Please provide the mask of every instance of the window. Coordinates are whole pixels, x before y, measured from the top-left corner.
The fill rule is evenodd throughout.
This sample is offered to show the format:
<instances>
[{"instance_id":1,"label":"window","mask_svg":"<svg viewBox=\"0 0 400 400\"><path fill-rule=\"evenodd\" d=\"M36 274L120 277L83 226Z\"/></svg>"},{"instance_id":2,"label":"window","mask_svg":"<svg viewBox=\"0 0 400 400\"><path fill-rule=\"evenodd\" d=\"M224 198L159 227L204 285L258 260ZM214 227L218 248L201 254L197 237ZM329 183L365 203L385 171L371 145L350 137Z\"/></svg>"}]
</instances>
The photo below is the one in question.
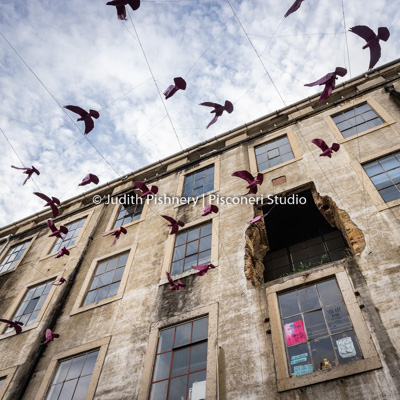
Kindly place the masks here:
<instances>
[{"instance_id":1,"label":"window","mask_svg":"<svg viewBox=\"0 0 400 400\"><path fill-rule=\"evenodd\" d=\"M149 400L173 400L177 399L182 400L198 400L206 398L207 341L208 337L208 317L204 317L196 320L165 329L161 330L159 335Z\"/></svg>"},{"instance_id":2,"label":"window","mask_svg":"<svg viewBox=\"0 0 400 400\"><path fill-rule=\"evenodd\" d=\"M270 141L265 144L255 147L255 151L258 171L262 171L287 161L293 159L294 155L290 144L287 136L286 136Z\"/></svg>"},{"instance_id":3,"label":"window","mask_svg":"<svg viewBox=\"0 0 400 400\"><path fill-rule=\"evenodd\" d=\"M46 400L62 400L66 399L73 400L84 399L87 393L89 385L97 358L100 350L98 350L82 354L63 360L59 361L58 368L47 395Z\"/></svg>"},{"instance_id":4,"label":"window","mask_svg":"<svg viewBox=\"0 0 400 400\"><path fill-rule=\"evenodd\" d=\"M53 245L52 249L50 253L52 254L59 251L64 245L67 248L74 245L85 222L86 218L86 217L83 218L66 225L68 229L68 234L64 235L63 239L58 238L54 245Z\"/></svg>"},{"instance_id":5,"label":"window","mask_svg":"<svg viewBox=\"0 0 400 400\"><path fill-rule=\"evenodd\" d=\"M45 282L30 288L23 299L21 304L12 318L12 320L16 320L24 323L23 328L35 322L36 319L49 293L52 288L52 282L55 280L50 280L52 281ZM9 332L13 330L13 328L9 328L4 332Z\"/></svg>"},{"instance_id":6,"label":"window","mask_svg":"<svg viewBox=\"0 0 400 400\"><path fill-rule=\"evenodd\" d=\"M184 188L182 197L186 198L198 196L208 192L214 189L214 165L212 165L207 167L189 174L185 176Z\"/></svg>"},{"instance_id":7,"label":"window","mask_svg":"<svg viewBox=\"0 0 400 400\"><path fill-rule=\"evenodd\" d=\"M0 266L0 274L6 272L15 268L17 264L19 259L21 259L21 258L24 253L30 242L30 240L26 240L28 241L23 242L11 247L7 252L3 259L2 260Z\"/></svg>"},{"instance_id":8,"label":"window","mask_svg":"<svg viewBox=\"0 0 400 400\"><path fill-rule=\"evenodd\" d=\"M2 377L1 379L0 377L0 392L2 388L6 379L6 377Z\"/></svg>"},{"instance_id":9,"label":"window","mask_svg":"<svg viewBox=\"0 0 400 400\"><path fill-rule=\"evenodd\" d=\"M345 139L384 123L384 122L380 117L371 107L368 103L356 106L333 117L332 118L334 122Z\"/></svg>"},{"instance_id":10,"label":"window","mask_svg":"<svg viewBox=\"0 0 400 400\"><path fill-rule=\"evenodd\" d=\"M142 214L145 201L138 201L137 204L121 204L121 206L116 220L112 229L115 229L140 219ZM123 197L128 203L130 199L136 198L135 193L131 193Z\"/></svg>"},{"instance_id":11,"label":"window","mask_svg":"<svg viewBox=\"0 0 400 400\"><path fill-rule=\"evenodd\" d=\"M212 235L212 222L210 222L205 224L199 225L193 228L178 232L176 236L171 275L176 275L188 270L193 266L210 263L211 259Z\"/></svg>"},{"instance_id":12,"label":"window","mask_svg":"<svg viewBox=\"0 0 400 400\"><path fill-rule=\"evenodd\" d=\"M117 294L129 255L129 251L101 261L97 265L95 273L85 298L82 306L84 306L101 301L101 300L115 296Z\"/></svg>"},{"instance_id":13,"label":"window","mask_svg":"<svg viewBox=\"0 0 400 400\"><path fill-rule=\"evenodd\" d=\"M365 171L380 194L385 202L389 202L400 198L400 152L398 152L393 154L368 163L363 165Z\"/></svg>"}]
</instances>

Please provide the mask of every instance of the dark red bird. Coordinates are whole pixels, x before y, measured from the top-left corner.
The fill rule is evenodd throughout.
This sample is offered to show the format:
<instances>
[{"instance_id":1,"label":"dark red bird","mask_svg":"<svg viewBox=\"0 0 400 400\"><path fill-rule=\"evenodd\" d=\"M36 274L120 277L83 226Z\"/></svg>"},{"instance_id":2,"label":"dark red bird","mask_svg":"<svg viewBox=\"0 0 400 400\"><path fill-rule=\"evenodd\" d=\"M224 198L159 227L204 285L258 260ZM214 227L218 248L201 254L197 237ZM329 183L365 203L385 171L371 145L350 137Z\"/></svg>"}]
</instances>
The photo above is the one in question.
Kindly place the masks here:
<instances>
[{"instance_id":1,"label":"dark red bird","mask_svg":"<svg viewBox=\"0 0 400 400\"><path fill-rule=\"evenodd\" d=\"M163 215L160 216L167 220L167 221L171 223L167 225L171 227L172 227L170 234L170 235L178 233L179 227L183 227L185 224L181 221L177 221L171 217Z\"/></svg>"},{"instance_id":2,"label":"dark red bird","mask_svg":"<svg viewBox=\"0 0 400 400\"><path fill-rule=\"evenodd\" d=\"M257 222L261 220L266 217L269 213L265 213L267 214L264 214L260 216L258 216L253 219L248 223L251 224L252 224Z\"/></svg>"},{"instance_id":3,"label":"dark red bird","mask_svg":"<svg viewBox=\"0 0 400 400\"><path fill-rule=\"evenodd\" d=\"M60 206L61 203L59 199L54 197L51 197L51 198L47 196L42 193L38 192L34 192L34 194L47 202L44 207L49 206L52 210L53 214L53 218L55 218L57 217L59 213L57 205L58 206Z\"/></svg>"},{"instance_id":4,"label":"dark red bird","mask_svg":"<svg viewBox=\"0 0 400 400\"><path fill-rule=\"evenodd\" d=\"M194 266L190 267L200 272L197 273L198 276L202 276L206 274L209 269L213 269L216 268L213 264L209 263L211 264L204 264L196 266Z\"/></svg>"},{"instance_id":5,"label":"dark red bird","mask_svg":"<svg viewBox=\"0 0 400 400\"><path fill-rule=\"evenodd\" d=\"M306 84L304 86L310 87L318 85L325 85L325 87L320 97L319 102L321 102L327 99L331 94L335 86L335 82L337 78L338 75L342 77L346 75L347 73L347 69L341 67L337 67L334 72L331 72L326 75L318 80L312 83Z\"/></svg>"},{"instance_id":6,"label":"dark red bird","mask_svg":"<svg viewBox=\"0 0 400 400\"><path fill-rule=\"evenodd\" d=\"M147 196L152 195L150 196L157 194L158 192L158 187L154 185L153 185L150 190L145 183L140 181L137 181L133 182L133 185L140 189L142 192L141 198L147 198Z\"/></svg>"},{"instance_id":7,"label":"dark red bird","mask_svg":"<svg viewBox=\"0 0 400 400\"><path fill-rule=\"evenodd\" d=\"M179 89L184 90L186 89L186 82L183 78L179 77L175 77L174 80L175 85L170 85L163 94L165 95L165 99L167 99L173 96Z\"/></svg>"},{"instance_id":8,"label":"dark red bird","mask_svg":"<svg viewBox=\"0 0 400 400\"><path fill-rule=\"evenodd\" d=\"M170 290L179 290L184 289L182 288L186 286L186 284L184 284L179 280L175 283L172 279L170 274L167 271L166 274L168 280L170 284L171 285L167 288Z\"/></svg>"},{"instance_id":9,"label":"dark red bird","mask_svg":"<svg viewBox=\"0 0 400 400\"><path fill-rule=\"evenodd\" d=\"M70 253L64 245L57 253L55 258L59 258L65 255L68 256L70 255Z\"/></svg>"},{"instance_id":10,"label":"dark red bird","mask_svg":"<svg viewBox=\"0 0 400 400\"><path fill-rule=\"evenodd\" d=\"M22 330L21 326L25 325L21 322L19 321L13 321L5 319L0 319L0 321L8 324L8 328L14 328L17 335L21 333L22 331Z\"/></svg>"},{"instance_id":11,"label":"dark red bird","mask_svg":"<svg viewBox=\"0 0 400 400\"><path fill-rule=\"evenodd\" d=\"M58 229L52 220L48 220L47 219L46 224L48 227L52 232L49 236L50 237L56 237L62 239L64 238L60 235L63 234L67 234L68 232L68 228L64 226L60 226L60 228Z\"/></svg>"},{"instance_id":12,"label":"dark red bird","mask_svg":"<svg viewBox=\"0 0 400 400\"><path fill-rule=\"evenodd\" d=\"M125 6L128 5L135 11L136 10L140 7L140 0L114 0L107 3L105 4L107 5L116 6L117 13L118 19L122 20L126 20L126 10Z\"/></svg>"},{"instance_id":13,"label":"dark red bird","mask_svg":"<svg viewBox=\"0 0 400 400\"><path fill-rule=\"evenodd\" d=\"M206 216L214 212L214 213L218 213L219 210L217 206L216 205L212 205L208 204L204 206L204 208L202 216Z\"/></svg>"},{"instance_id":14,"label":"dark red bird","mask_svg":"<svg viewBox=\"0 0 400 400\"><path fill-rule=\"evenodd\" d=\"M60 336L60 335L55 333L49 329L46 329L46 331L45 335L46 339L44 343L42 344L47 344L52 341L54 341L54 338L59 338Z\"/></svg>"},{"instance_id":15,"label":"dark red bird","mask_svg":"<svg viewBox=\"0 0 400 400\"><path fill-rule=\"evenodd\" d=\"M245 170L241 171L237 171L231 175L237 177L244 179L245 180L250 184L245 188L250 190L249 191L246 195L249 194L256 194L258 189L256 185L261 185L263 182L263 174L259 172L256 178L252 177L254 176L249 172Z\"/></svg>"},{"instance_id":16,"label":"dark red bird","mask_svg":"<svg viewBox=\"0 0 400 400\"><path fill-rule=\"evenodd\" d=\"M229 101L226 100L224 105L223 106L219 104L210 102L206 102L199 104L201 105L209 107L214 107L214 110L210 112L215 114L215 116L210 122L207 126L206 129L217 121L218 117L220 117L223 113L223 111L227 111L228 113L232 113L233 109L234 109L233 104Z\"/></svg>"},{"instance_id":17,"label":"dark red bird","mask_svg":"<svg viewBox=\"0 0 400 400\"><path fill-rule=\"evenodd\" d=\"M121 235L122 234L127 234L127 230L123 227L121 226L120 228L112 230L113 231L105 232L101 232L105 235L104 236L108 235L112 235L116 237L115 238L111 246L115 245L117 241Z\"/></svg>"},{"instance_id":18,"label":"dark red bird","mask_svg":"<svg viewBox=\"0 0 400 400\"><path fill-rule=\"evenodd\" d=\"M84 121L85 125L85 132L83 133L88 134L94 127L94 123L93 118L97 119L100 115L98 111L90 109L89 112L88 112L80 107L71 105L68 105L63 107L81 116L76 120L78 121Z\"/></svg>"},{"instance_id":19,"label":"dark red bird","mask_svg":"<svg viewBox=\"0 0 400 400\"><path fill-rule=\"evenodd\" d=\"M350 32L354 33L364 39L367 43L363 46L363 50L369 47L370 51L370 58L369 69L373 68L379 60L381 56L381 48L379 40L387 41L390 36L390 32L388 28L384 27L379 27L377 36L368 26L361 25L355 26L349 29Z\"/></svg>"},{"instance_id":20,"label":"dark red bird","mask_svg":"<svg viewBox=\"0 0 400 400\"><path fill-rule=\"evenodd\" d=\"M60 286L68 281L63 277L61 277L61 278L53 282L52 285L59 286Z\"/></svg>"},{"instance_id":21,"label":"dark red bird","mask_svg":"<svg viewBox=\"0 0 400 400\"><path fill-rule=\"evenodd\" d=\"M15 169L22 170L24 170L24 174L26 174L28 175L23 184L24 185L31 176L35 173L38 175L40 175L39 169L38 171L33 165L31 168L19 167L17 167L12 165L11 167Z\"/></svg>"},{"instance_id":22,"label":"dark red bird","mask_svg":"<svg viewBox=\"0 0 400 400\"><path fill-rule=\"evenodd\" d=\"M296 0L286 13L284 16L285 18L287 17L291 14L299 9L301 5L304 0Z\"/></svg>"},{"instance_id":23,"label":"dark red bird","mask_svg":"<svg viewBox=\"0 0 400 400\"><path fill-rule=\"evenodd\" d=\"M337 152L340 148L340 144L336 143L333 143L331 147L328 147L328 146L324 140L320 139L313 139L311 142L319 147L319 148L324 152L319 155L322 156L326 156L330 158L331 158L333 150L335 152Z\"/></svg>"},{"instance_id":24,"label":"dark red bird","mask_svg":"<svg viewBox=\"0 0 400 400\"><path fill-rule=\"evenodd\" d=\"M84 177L82 181L78 186L83 186L87 185L91 183L93 183L97 185L99 182L99 178L95 175L90 173Z\"/></svg>"}]
</instances>

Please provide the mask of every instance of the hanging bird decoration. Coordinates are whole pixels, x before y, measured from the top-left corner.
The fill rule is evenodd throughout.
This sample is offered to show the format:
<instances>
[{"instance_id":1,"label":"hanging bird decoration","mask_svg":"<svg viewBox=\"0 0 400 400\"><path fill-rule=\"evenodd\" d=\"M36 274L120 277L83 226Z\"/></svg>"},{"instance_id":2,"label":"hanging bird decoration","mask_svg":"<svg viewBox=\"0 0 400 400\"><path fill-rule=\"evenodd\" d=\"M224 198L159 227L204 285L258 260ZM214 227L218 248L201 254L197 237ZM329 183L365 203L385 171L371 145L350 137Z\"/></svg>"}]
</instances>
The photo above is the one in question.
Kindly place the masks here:
<instances>
[{"instance_id":1,"label":"hanging bird decoration","mask_svg":"<svg viewBox=\"0 0 400 400\"><path fill-rule=\"evenodd\" d=\"M325 87L319 99L319 102L325 101L330 96L332 92L335 87L335 82L337 78L338 80L338 75L342 77L346 75L347 73L347 69L341 67L337 67L334 72L331 72L326 75L318 80L314 82L307 84L303 85L309 87L310 87L318 85L325 85Z\"/></svg>"},{"instance_id":2,"label":"hanging bird decoration","mask_svg":"<svg viewBox=\"0 0 400 400\"><path fill-rule=\"evenodd\" d=\"M249 191L249 192L245 194L256 194L258 190L257 185L262 185L263 181L263 175L262 173L258 173L256 178L249 172L245 170L241 170L243 171L238 171L232 174L232 176L238 177L247 181L250 184L245 188L250 190Z\"/></svg>"},{"instance_id":3,"label":"hanging bird decoration","mask_svg":"<svg viewBox=\"0 0 400 400\"><path fill-rule=\"evenodd\" d=\"M34 192L35 195L42 199L46 201L46 203L44 207L49 206L50 206L51 209L53 214L53 218L55 218L58 216L59 212L58 207L56 206L60 206L61 203L59 199L54 197L51 197L51 198L42 193L38 192Z\"/></svg>"},{"instance_id":4,"label":"hanging bird decoration","mask_svg":"<svg viewBox=\"0 0 400 400\"><path fill-rule=\"evenodd\" d=\"M105 4L108 5L115 6L117 11L117 16L119 20L126 20L126 7L124 6L129 5L134 11L137 10L140 6L140 0L114 0L107 3Z\"/></svg>"},{"instance_id":5,"label":"hanging bird decoration","mask_svg":"<svg viewBox=\"0 0 400 400\"><path fill-rule=\"evenodd\" d=\"M179 228L184 226L185 225L184 222L180 221L176 221L174 218L164 215L162 215L160 216L167 220L167 221L171 223L167 225L172 228L170 234L171 235L175 234L178 232Z\"/></svg>"},{"instance_id":6,"label":"hanging bird decoration","mask_svg":"<svg viewBox=\"0 0 400 400\"><path fill-rule=\"evenodd\" d=\"M99 178L95 175L90 173L84 177L82 181L78 186L83 186L87 185L91 183L93 183L97 185L99 182Z\"/></svg>"},{"instance_id":7,"label":"hanging bird decoration","mask_svg":"<svg viewBox=\"0 0 400 400\"><path fill-rule=\"evenodd\" d=\"M85 125L85 129L84 134L87 134L92 131L94 127L94 123L93 118L98 119L100 115L98 111L90 109L89 112L88 112L80 107L71 105L68 105L63 107L81 116L76 120L78 121L84 121Z\"/></svg>"},{"instance_id":8,"label":"hanging bird decoration","mask_svg":"<svg viewBox=\"0 0 400 400\"><path fill-rule=\"evenodd\" d=\"M174 80L175 85L170 85L163 94L165 95L165 99L167 99L171 97L179 90L185 90L186 88L186 82L183 78L179 77L175 77Z\"/></svg>"},{"instance_id":9,"label":"hanging bird decoration","mask_svg":"<svg viewBox=\"0 0 400 400\"><path fill-rule=\"evenodd\" d=\"M201 103L199 104L205 106L210 107L214 107L214 109L209 113L215 113L215 117L209 123L206 128L207 129L218 120L218 116L219 118L223 113L223 111L226 111L231 114L234 108L233 105L230 101L226 100L224 105L221 105L217 103L207 102Z\"/></svg>"},{"instance_id":10,"label":"hanging bird decoration","mask_svg":"<svg viewBox=\"0 0 400 400\"><path fill-rule=\"evenodd\" d=\"M24 172L23 173L28 175L24 182L23 183L24 186L27 181L27 180L31 178L31 177L35 172L35 174L40 175L40 173L38 169L36 169L32 164L32 168L18 167L11 165L12 168L20 170L24 170Z\"/></svg>"},{"instance_id":11,"label":"hanging bird decoration","mask_svg":"<svg viewBox=\"0 0 400 400\"><path fill-rule=\"evenodd\" d=\"M167 288L170 290L182 290L186 285L187 284L183 284L179 279L176 283L172 280L170 273L169 275L169 272L166 272L166 275L168 280L170 284L171 285Z\"/></svg>"},{"instance_id":12,"label":"hanging bird decoration","mask_svg":"<svg viewBox=\"0 0 400 400\"><path fill-rule=\"evenodd\" d=\"M313 139L311 142L319 147L319 148L324 152L319 155L322 156L326 156L330 158L331 158L333 150L335 152L337 152L340 148L340 144L336 143L333 143L331 147L328 146L324 140L320 139Z\"/></svg>"}]
</instances>

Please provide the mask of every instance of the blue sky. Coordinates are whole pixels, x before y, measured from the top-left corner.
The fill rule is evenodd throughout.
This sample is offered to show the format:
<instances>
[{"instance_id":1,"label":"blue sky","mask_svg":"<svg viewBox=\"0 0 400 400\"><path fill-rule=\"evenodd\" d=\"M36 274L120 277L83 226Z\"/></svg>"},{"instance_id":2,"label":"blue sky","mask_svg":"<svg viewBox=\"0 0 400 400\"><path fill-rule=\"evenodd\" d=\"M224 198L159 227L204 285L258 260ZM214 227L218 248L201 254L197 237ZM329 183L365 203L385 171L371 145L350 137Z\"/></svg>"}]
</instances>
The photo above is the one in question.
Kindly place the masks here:
<instances>
[{"instance_id":1,"label":"blue sky","mask_svg":"<svg viewBox=\"0 0 400 400\"><path fill-rule=\"evenodd\" d=\"M342 0L305 0L297 12L284 19L284 15L293 0L142 1L139 9L134 12L128 7L128 12L132 20L122 21L117 19L115 8L94 0L3 0L0 5L0 30L42 82L44 87L0 35L0 82L2 93L0 100L0 126L25 164L37 167L42 173L35 180L43 193L65 200L93 187L77 187L78 183L89 172L98 175L102 184L179 151L174 129L184 148L220 134L320 91L318 87L308 88L303 85L318 79L338 66L352 70L340 82L365 72L368 68L369 50L362 50L365 41L351 33L347 33L350 61L349 68L343 23ZM24 175L9 165L22 165L1 133L2 155L0 162L0 227L43 209L43 202L31 193L37 189L31 180L23 187ZM399 57L400 10L395 2L387 0L343 0L347 29L355 25L368 25L375 31L381 26L392 27L390 40L382 43L382 56L377 67ZM83 123L74 124L77 115L62 110L59 105L70 104L100 110L100 116L88 138L114 168L116 173L99 155L82 135ZM212 116L209 108L197 105L205 100L220 103L231 100L235 108L233 114L224 114L210 129L205 129ZM186 92L180 91L165 102L170 120L159 96L172 82L175 76L183 76L187 82ZM152 73L149 69L135 33L135 28L148 60ZM244 28L247 36L232 11L231 4ZM279 92L274 87L262 64L263 63Z\"/></svg>"}]
</instances>

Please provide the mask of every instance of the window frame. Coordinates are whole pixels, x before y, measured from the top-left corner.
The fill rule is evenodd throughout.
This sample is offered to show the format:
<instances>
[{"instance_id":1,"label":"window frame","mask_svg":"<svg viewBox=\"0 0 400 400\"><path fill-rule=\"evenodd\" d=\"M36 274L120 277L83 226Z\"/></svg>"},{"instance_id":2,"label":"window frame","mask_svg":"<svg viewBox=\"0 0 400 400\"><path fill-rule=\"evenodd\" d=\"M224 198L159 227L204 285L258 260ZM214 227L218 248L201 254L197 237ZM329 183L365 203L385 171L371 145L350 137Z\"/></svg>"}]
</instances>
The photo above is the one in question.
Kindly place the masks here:
<instances>
[{"instance_id":1,"label":"window frame","mask_svg":"<svg viewBox=\"0 0 400 400\"><path fill-rule=\"evenodd\" d=\"M322 382L383 367L382 366L371 338L370 333L360 309L360 306L355 296L353 287L343 265L337 265L311 272L309 271L298 276L287 279L283 279L283 283L273 285L266 288L267 299L272 337L272 344L275 360L275 366L278 392L281 392ZM341 292L347 311L353 327L363 359L358 361L333 367L331 370L317 371L312 373L295 377L290 377L288 364L286 354L286 346L282 330L281 319L278 300L278 293L286 291L289 289L298 289L309 284L327 278L336 278L337 283Z\"/></svg>"},{"instance_id":2,"label":"window frame","mask_svg":"<svg viewBox=\"0 0 400 400\"><path fill-rule=\"evenodd\" d=\"M8 368L0 371L0 378L5 378L4 382L0 390L0 400L3 399L3 398L12 379L18 367L19 366L13 366L15 367Z\"/></svg>"},{"instance_id":3,"label":"window frame","mask_svg":"<svg viewBox=\"0 0 400 400\"><path fill-rule=\"evenodd\" d=\"M159 335L160 330L196 319L203 316L208 316L208 326L206 382L206 394L205 398L210 399L215 398L217 394L217 376L218 372L217 368L218 322L218 302L213 304L176 316L167 319L153 324L150 331L147 349L143 365L142 378L139 387L138 399L148 399L150 394L153 371Z\"/></svg>"},{"instance_id":4,"label":"window frame","mask_svg":"<svg viewBox=\"0 0 400 400\"><path fill-rule=\"evenodd\" d=\"M132 269L134 258L137 246L137 242L132 246L124 248L93 259L87 272L85 278L77 296L73 307L70 313L70 316L93 309L118 300L122 299L131 269ZM114 257L125 252L129 252L128 259L126 263L124 272L121 279L117 294L111 297L109 297L98 302L89 304L85 306L82 305L99 262Z\"/></svg>"},{"instance_id":5,"label":"window frame","mask_svg":"<svg viewBox=\"0 0 400 400\"><path fill-rule=\"evenodd\" d=\"M92 342L67 350L60 352L53 356L47 367L45 374L38 391L35 400L41 400L45 398L50 387L60 361L67 358L94 350L99 349L99 352L93 371L88 390L85 397L85 400L89 400L94 398L100 376L110 341L111 341L111 336Z\"/></svg>"}]
</instances>

